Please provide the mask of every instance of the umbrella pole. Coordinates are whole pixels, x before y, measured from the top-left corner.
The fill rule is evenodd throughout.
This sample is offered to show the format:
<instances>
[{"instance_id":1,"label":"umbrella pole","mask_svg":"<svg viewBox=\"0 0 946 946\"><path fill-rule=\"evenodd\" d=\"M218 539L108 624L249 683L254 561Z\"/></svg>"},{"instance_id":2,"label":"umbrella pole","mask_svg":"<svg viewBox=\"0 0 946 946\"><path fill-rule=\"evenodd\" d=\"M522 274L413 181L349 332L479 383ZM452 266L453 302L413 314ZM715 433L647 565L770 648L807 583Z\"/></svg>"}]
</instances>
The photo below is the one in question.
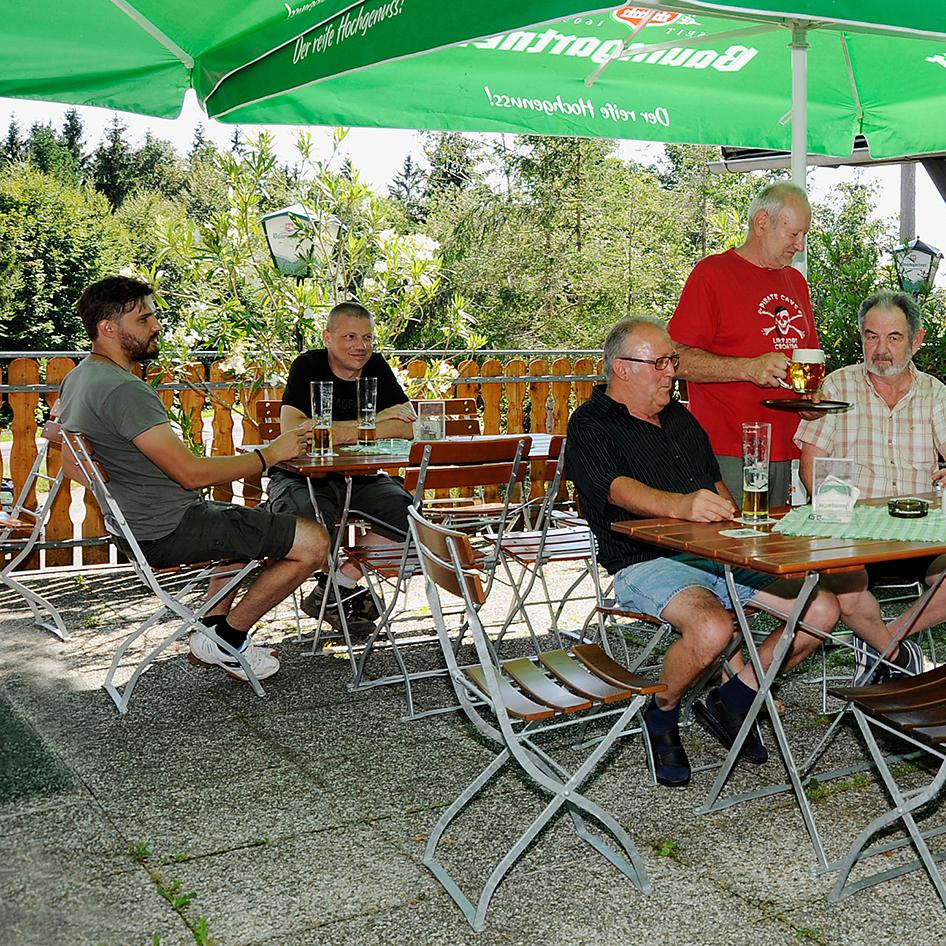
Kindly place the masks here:
<instances>
[{"instance_id":1,"label":"umbrella pole","mask_svg":"<svg viewBox=\"0 0 946 946\"><path fill-rule=\"evenodd\" d=\"M809 48L807 41L807 22L795 22L792 27L791 55L792 77L792 118L791 167L792 181L807 191L806 179L807 175L807 52ZM807 278L807 249L795 256L794 264Z\"/></svg>"}]
</instances>

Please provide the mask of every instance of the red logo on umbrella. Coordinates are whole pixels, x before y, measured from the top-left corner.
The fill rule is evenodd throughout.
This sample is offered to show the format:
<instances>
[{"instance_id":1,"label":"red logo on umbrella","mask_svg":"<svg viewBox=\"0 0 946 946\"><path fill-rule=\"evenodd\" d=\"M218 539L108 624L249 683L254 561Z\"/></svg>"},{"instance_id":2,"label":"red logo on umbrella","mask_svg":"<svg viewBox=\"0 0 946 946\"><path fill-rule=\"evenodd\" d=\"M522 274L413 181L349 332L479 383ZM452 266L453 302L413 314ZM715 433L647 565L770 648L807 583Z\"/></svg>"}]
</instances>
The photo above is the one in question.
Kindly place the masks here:
<instances>
[{"instance_id":1,"label":"red logo on umbrella","mask_svg":"<svg viewBox=\"0 0 946 946\"><path fill-rule=\"evenodd\" d=\"M677 19L681 14L657 10L636 6L624 6L617 9L614 14L617 19L635 26L639 25L644 18L651 14L652 15L647 25L666 25Z\"/></svg>"}]
</instances>

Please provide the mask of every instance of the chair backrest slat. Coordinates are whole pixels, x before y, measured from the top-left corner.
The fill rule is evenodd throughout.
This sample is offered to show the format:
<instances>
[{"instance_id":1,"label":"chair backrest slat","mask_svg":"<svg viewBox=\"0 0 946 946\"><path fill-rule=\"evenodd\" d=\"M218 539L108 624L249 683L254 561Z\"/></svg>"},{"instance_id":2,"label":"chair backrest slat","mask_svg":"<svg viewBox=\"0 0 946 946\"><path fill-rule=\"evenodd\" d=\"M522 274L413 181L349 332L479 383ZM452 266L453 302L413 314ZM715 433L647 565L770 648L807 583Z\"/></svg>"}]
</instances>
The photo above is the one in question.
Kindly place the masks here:
<instances>
[{"instance_id":1,"label":"chair backrest slat","mask_svg":"<svg viewBox=\"0 0 946 946\"><path fill-rule=\"evenodd\" d=\"M452 542L463 570L463 579L468 596L475 605L482 605L486 599L482 582L477 571L477 560L469 537L462 533L447 529L429 522L411 509L409 514L413 523L418 544L418 553L423 559L427 576L442 589L458 597L463 597L463 587L452 563L448 540Z\"/></svg>"},{"instance_id":2,"label":"chair backrest slat","mask_svg":"<svg viewBox=\"0 0 946 946\"><path fill-rule=\"evenodd\" d=\"M441 489L506 485L512 480L517 483L524 482L527 472L527 464L521 461L529 454L531 439L526 436L520 438L500 438L463 442L439 441L413 443L404 477L405 489L415 493L421 480L425 489ZM518 454L521 458L517 468L516 461Z\"/></svg>"}]
</instances>

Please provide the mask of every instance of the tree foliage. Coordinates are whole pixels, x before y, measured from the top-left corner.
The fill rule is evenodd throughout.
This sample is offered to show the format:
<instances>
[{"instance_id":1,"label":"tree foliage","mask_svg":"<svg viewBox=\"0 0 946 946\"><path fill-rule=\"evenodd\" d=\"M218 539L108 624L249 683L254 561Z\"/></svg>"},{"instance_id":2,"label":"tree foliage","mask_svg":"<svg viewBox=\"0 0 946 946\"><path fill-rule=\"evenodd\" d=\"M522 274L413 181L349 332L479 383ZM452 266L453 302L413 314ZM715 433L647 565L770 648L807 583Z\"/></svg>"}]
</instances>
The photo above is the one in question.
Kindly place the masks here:
<instances>
[{"instance_id":1,"label":"tree foliage","mask_svg":"<svg viewBox=\"0 0 946 946\"><path fill-rule=\"evenodd\" d=\"M75 312L75 303L87 284L126 265L129 253L126 238L104 197L87 187L76 187L38 170L11 165L0 171L0 257L5 261L0 298L0 346L8 350L72 349L85 334Z\"/></svg>"},{"instance_id":2,"label":"tree foliage","mask_svg":"<svg viewBox=\"0 0 946 946\"><path fill-rule=\"evenodd\" d=\"M316 344L327 308L340 299L357 298L376 312L379 341L403 347L596 348L615 319L635 313L670 317L691 267L703 256L742 242L749 199L774 174L714 175L707 168L715 149L669 144L653 167L620 158L615 143L607 140L499 136L491 143L453 132L425 133L420 162L409 155L384 197L370 189L341 151L345 130L338 130L331 155L319 159L309 134L299 136L297 157L288 165L279 162L268 134L247 139L236 128L228 148L221 152L199 127L188 155L149 134L137 148L116 116L99 143L87 151L81 119L72 108L59 129L37 123L26 134L11 120L0 151L0 321L6 347L81 347L86 341L74 315L75 300L87 281L126 265L161 287L167 367L182 366L196 346L228 353L235 371L257 359L271 380L300 346ZM860 300L877 285L894 282L887 260L894 241L890 223L872 220L876 194L854 185L840 187L815 211L809 246L813 303L830 366L860 359L855 314ZM276 274L259 222L263 213L301 202L320 220L338 218L341 236L329 247L320 226L311 227L311 276L299 282ZM926 301L929 335L917 362L943 372L943 299L935 292Z\"/></svg>"}]
</instances>

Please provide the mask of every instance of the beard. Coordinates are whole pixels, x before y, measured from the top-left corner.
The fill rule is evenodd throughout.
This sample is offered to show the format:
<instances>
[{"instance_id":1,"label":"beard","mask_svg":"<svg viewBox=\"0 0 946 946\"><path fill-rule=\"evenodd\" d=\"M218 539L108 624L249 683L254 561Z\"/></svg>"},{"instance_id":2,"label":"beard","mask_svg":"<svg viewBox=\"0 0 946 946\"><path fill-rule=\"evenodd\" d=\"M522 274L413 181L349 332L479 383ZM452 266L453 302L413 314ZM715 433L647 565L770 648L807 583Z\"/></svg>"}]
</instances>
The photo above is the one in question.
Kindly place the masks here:
<instances>
[{"instance_id":1,"label":"beard","mask_svg":"<svg viewBox=\"0 0 946 946\"><path fill-rule=\"evenodd\" d=\"M148 339L143 341L120 330L118 334L118 338L124 355L133 362L140 363L152 360L158 353L157 333Z\"/></svg>"},{"instance_id":2,"label":"beard","mask_svg":"<svg viewBox=\"0 0 946 946\"><path fill-rule=\"evenodd\" d=\"M871 373L884 378L896 377L906 370L912 358L912 354L907 354L905 358L900 362L896 362L892 359L879 359L873 358L869 361L868 366Z\"/></svg>"}]
</instances>

